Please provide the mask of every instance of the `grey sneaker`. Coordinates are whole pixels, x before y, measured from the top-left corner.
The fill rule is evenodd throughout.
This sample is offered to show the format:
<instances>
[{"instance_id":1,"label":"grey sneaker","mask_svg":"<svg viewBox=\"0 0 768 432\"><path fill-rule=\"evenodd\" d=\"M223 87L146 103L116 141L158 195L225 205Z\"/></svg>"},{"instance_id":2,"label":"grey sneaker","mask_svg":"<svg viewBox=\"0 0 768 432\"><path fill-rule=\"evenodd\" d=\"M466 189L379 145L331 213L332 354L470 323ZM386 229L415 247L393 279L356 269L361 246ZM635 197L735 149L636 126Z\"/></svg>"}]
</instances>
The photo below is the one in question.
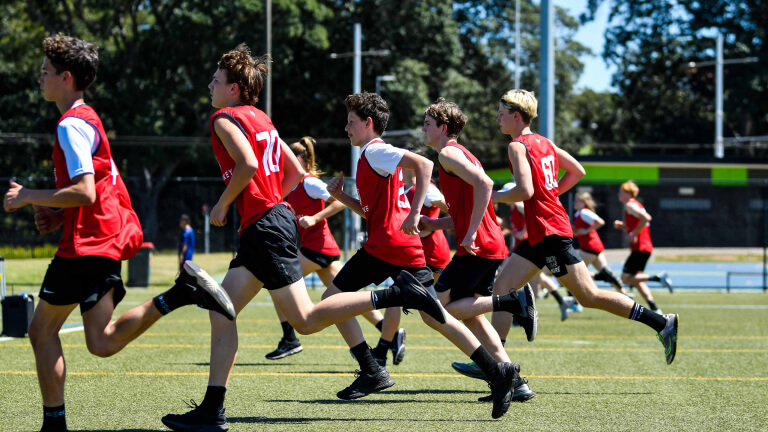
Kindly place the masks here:
<instances>
[{"instance_id":1,"label":"grey sneaker","mask_svg":"<svg viewBox=\"0 0 768 432\"><path fill-rule=\"evenodd\" d=\"M669 277L668 273L665 270L657 275L660 279L660 283L666 287L669 291L671 293L675 292L674 291L674 287L673 289L672 281Z\"/></svg>"},{"instance_id":2,"label":"grey sneaker","mask_svg":"<svg viewBox=\"0 0 768 432\"><path fill-rule=\"evenodd\" d=\"M189 295L192 301L197 305L202 308L218 312L225 316L228 320L234 320L236 316L234 307L227 293L208 273L197 264L191 261L186 261L180 274L176 281L177 284L182 283L186 286Z\"/></svg>"},{"instance_id":3,"label":"grey sneaker","mask_svg":"<svg viewBox=\"0 0 768 432\"><path fill-rule=\"evenodd\" d=\"M559 305L561 312L561 321L565 321L568 317L568 315L572 312L571 307L574 303L574 298L569 296L564 298L563 299L563 303Z\"/></svg>"},{"instance_id":4,"label":"grey sneaker","mask_svg":"<svg viewBox=\"0 0 768 432\"><path fill-rule=\"evenodd\" d=\"M454 370L463 375L472 378L482 380L488 380L485 374L479 366L474 362L467 363L453 362L451 366Z\"/></svg>"},{"instance_id":5,"label":"grey sneaker","mask_svg":"<svg viewBox=\"0 0 768 432\"><path fill-rule=\"evenodd\" d=\"M657 337L664 346L666 359L667 364L671 364L675 357L677 345L678 317L676 314L668 314L663 316L665 316L667 323L663 330L657 334Z\"/></svg>"},{"instance_id":6,"label":"grey sneaker","mask_svg":"<svg viewBox=\"0 0 768 432\"><path fill-rule=\"evenodd\" d=\"M391 350L393 355L393 365L399 365L402 361L405 354L405 349L406 331L404 328L400 328L396 333L393 341L391 346Z\"/></svg>"}]
</instances>

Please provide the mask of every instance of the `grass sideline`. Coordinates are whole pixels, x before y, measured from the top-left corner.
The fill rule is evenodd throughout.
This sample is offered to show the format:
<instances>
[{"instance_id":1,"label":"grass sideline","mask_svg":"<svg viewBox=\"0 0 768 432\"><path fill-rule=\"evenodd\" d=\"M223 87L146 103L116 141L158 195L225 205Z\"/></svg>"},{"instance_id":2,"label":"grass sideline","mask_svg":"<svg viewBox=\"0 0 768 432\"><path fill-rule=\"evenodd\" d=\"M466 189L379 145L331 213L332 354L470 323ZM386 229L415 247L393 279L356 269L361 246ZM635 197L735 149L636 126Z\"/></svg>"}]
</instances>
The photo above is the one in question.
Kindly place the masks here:
<instances>
[{"instance_id":1,"label":"grass sideline","mask_svg":"<svg viewBox=\"0 0 768 432\"><path fill-rule=\"evenodd\" d=\"M306 351L277 362L263 359L280 338L280 328L267 293L263 292L240 314L240 350L227 396L226 408L231 430L308 431L366 430L373 431L412 430L546 430L557 431L688 430L707 431L768 429L768 374L765 361L768 351L768 296L762 293L683 292L672 294L656 291L657 302L667 311L681 314L679 353L672 366L665 365L662 346L646 326L590 309L561 323L553 299L539 301L540 319L537 341L527 343L520 329L513 329L506 347L512 359L522 364L522 372L539 396L524 404L514 404L500 422L490 419L490 405L474 401L488 392L484 383L457 375L450 367L451 361L465 361L466 357L413 315L404 316L403 325L408 330L407 353L403 364L389 368L397 385L387 391L352 402L338 400L334 393L352 382L355 365L335 327L301 339ZM160 418L167 413L186 411L183 399L201 401L207 380L209 336L207 312L187 306L164 318L115 357L101 359L88 354L81 331L61 335L67 361L66 401L69 430L164 431ZM41 423L41 404L32 352L27 339L0 342L0 392L3 404L0 426L1 431L37 431ZM131 289L116 315L160 292L161 288ZM369 344L379 337L373 326L360 320ZM77 322L81 318L75 313L68 322ZM320 290L309 292L318 301Z\"/></svg>"}]
</instances>

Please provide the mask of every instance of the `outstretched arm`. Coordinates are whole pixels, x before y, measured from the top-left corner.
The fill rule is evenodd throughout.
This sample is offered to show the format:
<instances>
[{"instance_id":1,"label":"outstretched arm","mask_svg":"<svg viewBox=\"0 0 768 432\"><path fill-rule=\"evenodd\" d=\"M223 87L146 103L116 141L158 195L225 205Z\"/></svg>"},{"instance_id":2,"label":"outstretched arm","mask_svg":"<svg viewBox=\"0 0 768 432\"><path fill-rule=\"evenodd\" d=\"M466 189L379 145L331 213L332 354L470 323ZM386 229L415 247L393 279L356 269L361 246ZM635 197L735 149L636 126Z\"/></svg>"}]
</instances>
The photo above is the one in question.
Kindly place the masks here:
<instances>
[{"instance_id":1,"label":"outstretched arm","mask_svg":"<svg viewBox=\"0 0 768 432\"><path fill-rule=\"evenodd\" d=\"M570 154L556 146L554 146L558 159L559 166L566 171L565 175L558 181L559 195L561 195L570 189L582 179L586 173L582 165L574 158Z\"/></svg>"}]
</instances>

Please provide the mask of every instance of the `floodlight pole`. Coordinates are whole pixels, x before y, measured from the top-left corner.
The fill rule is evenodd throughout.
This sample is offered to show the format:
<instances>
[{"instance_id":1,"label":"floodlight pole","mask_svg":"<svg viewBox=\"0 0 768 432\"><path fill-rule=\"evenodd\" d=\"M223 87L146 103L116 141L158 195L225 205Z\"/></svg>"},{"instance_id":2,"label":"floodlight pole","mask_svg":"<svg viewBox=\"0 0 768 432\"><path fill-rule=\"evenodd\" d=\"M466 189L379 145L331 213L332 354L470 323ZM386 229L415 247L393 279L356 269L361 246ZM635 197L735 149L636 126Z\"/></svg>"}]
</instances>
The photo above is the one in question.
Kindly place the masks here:
<instances>
[{"instance_id":1,"label":"floodlight pole","mask_svg":"<svg viewBox=\"0 0 768 432\"><path fill-rule=\"evenodd\" d=\"M521 9L520 0L516 0L515 29L515 60L514 81L515 89L520 89L520 72L519 68L520 60L521 49L520 42L521 37L520 22L520 17Z\"/></svg>"},{"instance_id":2,"label":"floodlight pole","mask_svg":"<svg viewBox=\"0 0 768 432\"><path fill-rule=\"evenodd\" d=\"M355 22L353 36L353 52L349 53L331 53L329 57L335 59L353 57L353 94L361 93L361 56L386 56L390 54L390 50L371 50L363 52L361 48L361 24ZM350 247L356 250L359 248L359 233L361 217L356 213L352 211L351 221L352 239L348 234L349 230L345 229L344 234L344 255L346 260ZM355 184L357 171L357 163L360 157L360 148L352 145L351 150L351 165L350 169L351 177L347 177L350 182L349 194L355 196L357 192ZM345 210L345 214L348 214L349 210Z\"/></svg>"},{"instance_id":3,"label":"floodlight pole","mask_svg":"<svg viewBox=\"0 0 768 432\"><path fill-rule=\"evenodd\" d=\"M541 19L540 62L541 76L539 104L539 133L544 136L554 141L555 137L554 122L555 109L554 90L554 60L555 56L554 47L554 5L552 0L541 0Z\"/></svg>"},{"instance_id":4,"label":"floodlight pole","mask_svg":"<svg viewBox=\"0 0 768 432\"><path fill-rule=\"evenodd\" d=\"M272 0L266 0L266 51L271 57L272 51ZM268 68L266 80L266 96L265 107L267 116L271 118L272 114L272 62L268 60L267 65Z\"/></svg>"},{"instance_id":5,"label":"floodlight pole","mask_svg":"<svg viewBox=\"0 0 768 432\"><path fill-rule=\"evenodd\" d=\"M688 62L688 68L694 68L715 65L715 73L716 87L715 92L716 96L715 107L715 131L714 154L715 158L722 159L724 155L723 122L724 113L723 108L723 66L729 64L736 64L753 63L758 61L758 57L751 57L736 59L723 60L723 35L718 33L716 39L716 58L714 61L692 62Z\"/></svg>"}]
</instances>

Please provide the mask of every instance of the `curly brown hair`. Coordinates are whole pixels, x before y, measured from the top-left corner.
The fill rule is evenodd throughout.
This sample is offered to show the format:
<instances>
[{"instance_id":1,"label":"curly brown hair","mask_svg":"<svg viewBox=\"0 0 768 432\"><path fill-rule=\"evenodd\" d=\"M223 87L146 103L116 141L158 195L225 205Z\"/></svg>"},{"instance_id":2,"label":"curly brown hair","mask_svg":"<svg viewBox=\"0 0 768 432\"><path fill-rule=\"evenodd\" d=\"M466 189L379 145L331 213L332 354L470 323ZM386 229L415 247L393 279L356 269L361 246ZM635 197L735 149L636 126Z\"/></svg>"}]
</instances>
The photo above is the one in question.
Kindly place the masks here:
<instances>
[{"instance_id":1,"label":"curly brown hair","mask_svg":"<svg viewBox=\"0 0 768 432\"><path fill-rule=\"evenodd\" d=\"M369 93L366 92L347 96L345 100L345 104L348 112L354 112L360 119L365 120L370 117L373 122L373 129L378 135L382 135L386 129L388 123L390 112L384 99L376 93Z\"/></svg>"},{"instance_id":2,"label":"curly brown hair","mask_svg":"<svg viewBox=\"0 0 768 432\"><path fill-rule=\"evenodd\" d=\"M448 102L443 97L439 97L436 101L425 110L425 115L434 118L436 122L436 126L447 125L447 136L450 138L457 138L465 126L467 121L467 117L462 111L456 103Z\"/></svg>"},{"instance_id":3,"label":"curly brown hair","mask_svg":"<svg viewBox=\"0 0 768 432\"><path fill-rule=\"evenodd\" d=\"M218 62L218 68L226 73L227 82L238 84L241 92L241 97L242 101L250 105L254 105L258 100L259 94L263 87L264 80L268 72L268 64L272 58L267 54L255 58L251 56L250 50L245 43L241 43L235 49L224 54Z\"/></svg>"},{"instance_id":4,"label":"curly brown hair","mask_svg":"<svg viewBox=\"0 0 768 432\"><path fill-rule=\"evenodd\" d=\"M87 42L77 38L60 34L48 37L43 40L43 49L46 57L48 58L58 75L66 71L70 72L74 78L75 82L75 89L79 91L85 90L95 79L99 61L98 56L98 48L95 44Z\"/></svg>"}]
</instances>

